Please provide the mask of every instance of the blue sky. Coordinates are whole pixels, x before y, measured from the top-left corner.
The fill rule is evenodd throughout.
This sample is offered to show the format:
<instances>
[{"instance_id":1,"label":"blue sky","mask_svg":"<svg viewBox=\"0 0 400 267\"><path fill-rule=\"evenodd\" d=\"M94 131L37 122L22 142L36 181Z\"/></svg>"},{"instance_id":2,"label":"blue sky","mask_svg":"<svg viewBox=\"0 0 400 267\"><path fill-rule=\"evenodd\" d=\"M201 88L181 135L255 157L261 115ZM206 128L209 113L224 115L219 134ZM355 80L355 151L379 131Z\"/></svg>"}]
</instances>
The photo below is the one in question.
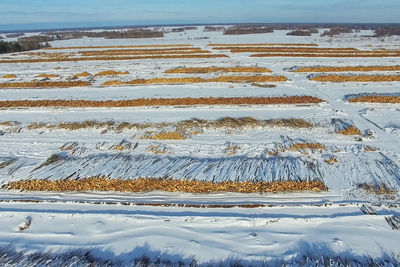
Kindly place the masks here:
<instances>
[{"instance_id":1,"label":"blue sky","mask_svg":"<svg viewBox=\"0 0 400 267\"><path fill-rule=\"evenodd\" d=\"M89 26L106 26L156 24L203 23L228 23L232 22L243 23L253 22L258 23L267 22L316 22L327 23L332 22L355 23L359 22L370 23L400 23L400 0L252 0L106 0L0 0L0 30L15 29L49 28Z\"/></svg>"}]
</instances>

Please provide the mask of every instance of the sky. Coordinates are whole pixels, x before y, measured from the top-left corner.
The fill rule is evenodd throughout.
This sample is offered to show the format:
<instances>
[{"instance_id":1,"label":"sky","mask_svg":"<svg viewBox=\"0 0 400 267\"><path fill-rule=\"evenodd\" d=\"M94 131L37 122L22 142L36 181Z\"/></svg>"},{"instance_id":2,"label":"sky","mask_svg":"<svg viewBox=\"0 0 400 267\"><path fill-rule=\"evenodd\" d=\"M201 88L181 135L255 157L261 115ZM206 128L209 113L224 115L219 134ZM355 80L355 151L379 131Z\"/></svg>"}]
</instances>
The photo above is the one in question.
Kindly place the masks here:
<instances>
[{"instance_id":1,"label":"sky","mask_svg":"<svg viewBox=\"0 0 400 267\"><path fill-rule=\"evenodd\" d=\"M90 27L109 26L167 24L236 23L283 23L287 22L294 23L400 23L400 0L0 0L0 30L21 30L55 28Z\"/></svg>"}]
</instances>

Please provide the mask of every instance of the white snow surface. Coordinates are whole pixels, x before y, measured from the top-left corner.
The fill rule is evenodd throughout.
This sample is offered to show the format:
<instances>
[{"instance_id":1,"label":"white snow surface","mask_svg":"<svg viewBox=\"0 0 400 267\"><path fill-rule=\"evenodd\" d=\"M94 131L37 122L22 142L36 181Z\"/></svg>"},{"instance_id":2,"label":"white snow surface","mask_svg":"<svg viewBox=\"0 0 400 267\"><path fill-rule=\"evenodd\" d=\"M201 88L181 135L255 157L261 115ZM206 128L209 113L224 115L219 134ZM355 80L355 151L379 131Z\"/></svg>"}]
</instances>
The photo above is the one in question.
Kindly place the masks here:
<instances>
[{"instance_id":1,"label":"white snow surface","mask_svg":"<svg viewBox=\"0 0 400 267\"><path fill-rule=\"evenodd\" d=\"M396 104L350 104L344 99L347 94L372 93L399 93L399 82L381 83L319 83L310 81L305 73L293 73L286 69L296 66L345 66L400 65L399 58L253 58L247 53L226 53L230 58L133 60L127 61L97 61L42 63L0 64L0 75L15 74L15 79L0 78L1 82L30 81L43 73L61 75L53 81L66 81L74 74L87 71L93 74L105 70L129 71L129 76L81 78L93 82L93 87L41 89L0 89L0 100L80 99L91 100L115 100L145 98L223 97L306 95L321 97L326 103L316 105L152 107L122 108L22 108L0 110L0 185L24 179L74 179L102 175L120 179L135 179L139 177L186 179L205 181L228 181L320 180L326 184L330 191L320 193L240 194L228 193L198 194L154 192L132 194L109 192L32 192L0 191L0 244L13 244L19 249L54 251L76 248L97 248L115 256L135 250L139 253L164 253L196 258L200 263L231 258L255 260L294 256L304 243L324 244L337 253L346 252L377 257L387 254L399 255L400 231L391 229L384 217L399 215L400 161L400 106ZM378 48L399 49L399 37L367 38L368 32L341 35L336 37L319 37L318 33L310 37L286 36L287 31L227 37L220 32L203 32L203 27L182 33L168 33L164 38L112 40L89 38L52 42L51 46L190 44L215 53L223 53L206 46L211 43L315 43L322 47L353 47L368 50ZM147 130L132 129L119 132L91 128L72 131L59 129L27 129L31 123L55 124L64 122L105 121L140 123L178 122L194 118L217 120L226 117L251 117L261 120L301 118L316 125L311 129L296 129L286 128L202 129L203 133L184 140L141 140ZM290 79L271 88L259 88L250 84L210 83L179 85L160 85L101 87L102 82L116 79L129 80L141 78L197 76L208 78L222 74L164 74L165 70L178 67L233 66L265 66L273 71L263 75L282 75ZM216 204L259 204L272 205L258 208L206 208L141 206L134 203ZM364 194L356 188L362 183L387 186L397 192L389 198ZM338 135L336 120L354 125L364 133L362 137ZM327 149L311 151L289 151L291 144L304 142L321 143ZM360 210L361 203L374 203L379 215L365 215ZM29 217L33 218L31 226L25 232L17 229ZM63 159L46 166L42 165L54 153ZM232 145L241 147L234 155L227 155L226 148ZM112 147L122 142L130 147L124 151L117 151ZM155 154L148 151L151 145L164 150L165 154ZM72 151L60 151L65 143L77 145ZM331 165L325 161L333 157L339 161ZM372 72L376 74L396 74L400 72ZM68 52L77 50L54 50Z\"/></svg>"}]
</instances>

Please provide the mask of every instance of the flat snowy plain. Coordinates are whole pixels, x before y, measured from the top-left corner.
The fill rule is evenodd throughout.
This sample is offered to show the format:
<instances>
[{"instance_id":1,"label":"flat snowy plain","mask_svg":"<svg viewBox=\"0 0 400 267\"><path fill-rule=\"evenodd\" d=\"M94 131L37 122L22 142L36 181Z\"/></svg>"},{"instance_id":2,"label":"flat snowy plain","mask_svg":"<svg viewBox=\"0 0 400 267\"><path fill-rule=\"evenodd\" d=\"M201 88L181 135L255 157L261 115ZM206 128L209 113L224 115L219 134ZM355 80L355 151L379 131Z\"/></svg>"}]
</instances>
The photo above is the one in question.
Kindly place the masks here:
<instances>
[{"instance_id":1,"label":"flat snowy plain","mask_svg":"<svg viewBox=\"0 0 400 267\"><path fill-rule=\"evenodd\" d=\"M195 194L180 192L47 192L0 190L0 241L3 246L13 245L17 251L58 253L78 249L95 251L96 257L107 259L120 257L122 261L145 255L153 262L161 258L176 264L180 261L187 265L193 258L198 263L229 263L239 260L245 265L260 265L271 260L289 260L304 254L339 255L364 265L369 258L389 260L385 263L395 265L400 256L400 231L393 228L386 220L400 215L400 104L348 103L346 96L352 94L399 94L399 82L357 82L335 83L310 81L307 73L290 72L289 68L304 66L400 66L400 57L336 58L308 57L250 57L251 53L234 53L212 49L208 44L270 43L289 44L317 44L319 48L399 49L399 37L375 38L362 36L371 32L363 32L330 37L320 37L318 33L308 37L287 36L285 31L263 34L230 36L217 32L204 32L202 27L180 33L167 33L164 38L109 40L98 38L87 38L51 42L52 47L86 46L167 45L189 44L215 54L227 54L225 58L165 59L23 63L0 63L0 77L1 82L29 82L41 74L57 74L51 81L67 81L77 73L86 72L93 74L106 70L129 71L128 75L83 77L78 80L92 82L92 86L69 88L0 88L0 100L121 100L147 98L222 97L267 97L309 95L321 98L324 103L299 105L228 105L101 108L70 107L58 108L0 108L0 185L27 179L77 179L100 176L118 179L167 178L216 182L231 181L269 182L321 180L329 190L324 192L248 193L222 193ZM244 75L220 73L192 74L165 74L166 69L182 67L266 67L273 72L261 75L282 75L289 79L285 82L273 82L273 88L258 87L251 83L213 83L101 86L104 81L183 77L215 78L221 75ZM200 134L190 134L183 140L165 140L143 139L148 132L175 131L174 124L195 118L214 121L226 117L236 118L251 117L258 120L302 119L314 125L310 128L272 127L214 127L198 129ZM85 121L150 124L149 128L113 129L105 125L72 130L64 128L32 127L33 124L52 125ZM319 143L325 148L295 151L289 148L298 143ZM47 53L76 53L82 50L102 51L101 48L42 50ZM342 135L337 132L352 124L361 131L361 135ZM377 71L373 72L344 72L350 74L400 75L400 71ZM1 55L0 60L30 58L26 53ZM366 190L360 184L385 189L385 193ZM376 211L376 215L363 212L364 204ZM115 149L118 144L128 146L123 151ZM61 158L54 162L48 160L56 154ZM17 78L6 79L1 76L14 74Z\"/></svg>"}]
</instances>

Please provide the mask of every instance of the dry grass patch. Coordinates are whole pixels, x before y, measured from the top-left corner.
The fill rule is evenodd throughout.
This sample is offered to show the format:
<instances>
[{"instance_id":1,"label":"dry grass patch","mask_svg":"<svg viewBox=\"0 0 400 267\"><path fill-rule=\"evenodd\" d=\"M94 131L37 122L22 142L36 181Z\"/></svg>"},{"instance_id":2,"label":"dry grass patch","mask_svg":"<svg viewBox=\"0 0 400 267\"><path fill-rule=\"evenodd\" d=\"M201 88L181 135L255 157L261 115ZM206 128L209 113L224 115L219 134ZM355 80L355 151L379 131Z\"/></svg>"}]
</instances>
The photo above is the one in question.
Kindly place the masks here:
<instances>
[{"instance_id":1,"label":"dry grass patch","mask_svg":"<svg viewBox=\"0 0 400 267\"><path fill-rule=\"evenodd\" d=\"M196 77L187 77L185 78L162 78L142 79L138 79L130 81L125 82L116 80L117 81L107 81L101 84L101 86L109 86L130 85L137 85L158 84L181 84L200 83L205 82L208 80L202 78Z\"/></svg>"},{"instance_id":2,"label":"dry grass patch","mask_svg":"<svg viewBox=\"0 0 400 267\"><path fill-rule=\"evenodd\" d=\"M326 149L325 146L319 143L296 143L298 144L294 144L288 149L291 151L296 151L308 149L313 150L324 150Z\"/></svg>"},{"instance_id":3,"label":"dry grass patch","mask_svg":"<svg viewBox=\"0 0 400 267\"><path fill-rule=\"evenodd\" d=\"M134 60L157 59L174 59L191 58L195 59L196 58L225 58L229 56L222 54L188 54L186 55L159 55L137 56L109 56L93 57L89 57L53 58L28 59L6 60L0 60L0 63L6 64L17 63L33 63L54 62L67 62L90 61L115 61Z\"/></svg>"},{"instance_id":4,"label":"dry grass patch","mask_svg":"<svg viewBox=\"0 0 400 267\"><path fill-rule=\"evenodd\" d=\"M260 53L275 53L279 52L284 53L351 53L364 52L354 48L313 48L305 47L307 48L289 47L270 47L266 48L258 47L232 47L226 46L228 47L215 47L212 49L221 50L229 50L233 53L247 53L251 52ZM384 53L389 53L388 51Z\"/></svg>"},{"instance_id":5,"label":"dry grass patch","mask_svg":"<svg viewBox=\"0 0 400 267\"><path fill-rule=\"evenodd\" d=\"M104 71L96 73L95 76L108 76L123 75L127 75L130 73L127 71L118 71L111 70L107 71Z\"/></svg>"},{"instance_id":6,"label":"dry grass patch","mask_svg":"<svg viewBox=\"0 0 400 267\"><path fill-rule=\"evenodd\" d=\"M172 44L170 45L143 45L123 46L84 46L64 47L48 47L43 49L48 50L59 50L78 49L100 49L119 48L142 48L161 47L191 47L194 45L186 44Z\"/></svg>"},{"instance_id":7,"label":"dry grass patch","mask_svg":"<svg viewBox=\"0 0 400 267\"><path fill-rule=\"evenodd\" d=\"M355 126L351 125L351 126L345 129L339 131L338 134L347 135L362 135L361 131L357 128Z\"/></svg>"},{"instance_id":8,"label":"dry grass patch","mask_svg":"<svg viewBox=\"0 0 400 267\"><path fill-rule=\"evenodd\" d=\"M181 121L174 123L130 123L126 122L118 123L111 121L102 122L96 121L92 121L74 122L54 124L40 123L32 123L27 126L27 129L31 130L42 129L60 129L74 131L84 129L105 129L108 131L112 131L121 132L121 131L134 129L141 130L151 128L162 129L160 128L174 127L185 132L188 132L192 135L204 133L202 129L219 129L223 128L236 129L263 127L271 127L292 128L296 129L303 128L312 128L313 124L302 119L298 119L294 118L286 119L260 120L250 117L233 118L229 117L225 117L217 120L208 120L194 119ZM13 126L16 124L12 122L2 122L0 125ZM180 136L184 137L184 134L178 132Z\"/></svg>"},{"instance_id":9,"label":"dry grass patch","mask_svg":"<svg viewBox=\"0 0 400 267\"><path fill-rule=\"evenodd\" d=\"M91 86L92 84L88 82L82 81L67 81L69 82L64 81L60 81L58 82L25 82L5 83L0 83L0 88L59 88L72 87L76 87Z\"/></svg>"},{"instance_id":10,"label":"dry grass patch","mask_svg":"<svg viewBox=\"0 0 400 267\"><path fill-rule=\"evenodd\" d=\"M336 158L332 157L324 161L327 163L333 165L333 164L338 162L338 160Z\"/></svg>"},{"instance_id":11,"label":"dry grass patch","mask_svg":"<svg viewBox=\"0 0 400 267\"><path fill-rule=\"evenodd\" d=\"M40 74L35 77L42 78L56 78L60 76L56 74Z\"/></svg>"},{"instance_id":12,"label":"dry grass patch","mask_svg":"<svg viewBox=\"0 0 400 267\"><path fill-rule=\"evenodd\" d=\"M81 122L73 122L56 124L36 123L32 123L27 126L28 130L43 129L60 129L71 130L71 131L83 129L94 128L107 128L111 127L115 125L114 122L110 121L105 122L91 121L85 121Z\"/></svg>"},{"instance_id":13,"label":"dry grass patch","mask_svg":"<svg viewBox=\"0 0 400 267\"><path fill-rule=\"evenodd\" d=\"M291 118L289 119L279 119L267 120L266 123L274 127L291 128L311 128L314 126L313 124L309 122L304 120L304 119Z\"/></svg>"},{"instance_id":14,"label":"dry grass patch","mask_svg":"<svg viewBox=\"0 0 400 267\"><path fill-rule=\"evenodd\" d=\"M203 73L224 72L240 72L259 73L269 73L273 72L271 70L267 68L255 67L202 67L204 68L198 67L195 67L191 68L178 68L166 70L165 73L185 73L196 74Z\"/></svg>"},{"instance_id":15,"label":"dry grass patch","mask_svg":"<svg viewBox=\"0 0 400 267\"><path fill-rule=\"evenodd\" d=\"M205 50L199 50L195 49L193 50L179 50L169 51L165 50L153 51L144 50L140 51L135 51L107 52L102 52L98 51L92 52L81 52L80 54L83 56L111 56L132 55L138 55L136 56L145 55L175 55L196 54L208 54L212 52Z\"/></svg>"},{"instance_id":16,"label":"dry grass patch","mask_svg":"<svg viewBox=\"0 0 400 267\"><path fill-rule=\"evenodd\" d=\"M212 46L216 47L221 46L237 47L246 46L311 46L315 47L319 45L315 44L312 44L288 43L245 43L241 44L208 44L208 46Z\"/></svg>"},{"instance_id":17,"label":"dry grass patch","mask_svg":"<svg viewBox=\"0 0 400 267\"><path fill-rule=\"evenodd\" d=\"M217 78L209 79L210 82L284 82L288 79L284 76L221 76Z\"/></svg>"},{"instance_id":18,"label":"dry grass patch","mask_svg":"<svg viewBox=\"0 0 400 267\"><path fill-rule=\"evenodd\" d=\"M355 76L347 75L319 75L317 76L312 77L309 79L313 81L324 82L387 82L400 81L400 75L353 75Z\"/></svg>"},{"instance_id":19,"label":"dry grass patch","mask_svg":"<svg viewBox=\"0 0 400 267\"><path fill-rule=\"evenodd\" d=\"M366 192L367 194L382 195L395 195L396 193L396 191L391 189L386 185L385 184L379 185L363 184L359 184L357 187L362 190Z\"/></svg>"},{"instance_id":20,"label":"dry grass patch","mask_svg":"<svg viewBox=\"0 0 400 267\"><path fill-rule=\"evenodd\" d=\"M347 101L354 103L359 102L361 103L363 102L370 103L387 103L391 104L400 103L400 96L389 96L371 95L366 95L368 96L364 96L352 98Z\"/></svg>"},{"instance_id":21,"label":"dry grass patch","mask_svg":"<svg viewBox=\"0 0 400 267\"><path fill-rule=\"evenodd\" d=\"M149 133L140 138L141 139L161 140L183 140L187 138L181 133L177 131L170 131L168 132L161 132L154 134Z\"/></svg>"},{"instance_id":22,"label":"dry grass patch","mask_svg":"<svg viewBox=\"0 0 400 267\"><path fill-rule=\"evenodd\" d=\"M273 88L277 86L274 84L269 84L261 83L253 82L251 85L255 87L264 88Z\"/></svg>"},{"instance_id":23,"label":"dry grass patch","mask_svg":"<svg viewBox=\"0 0 400 267\"><path fill-rule=\"evenodd\" d=\"M373 147L369 146L364 146L364 151L367 152L373 152L377 151L377 149Z\"/></svg>"},{"instance_id":24,"label":"dry grass patch","mask_svg":"<svg viewBox=\"0 0 400 267\"><path fill-rule=\"evenodd\" d=\"M130 81L125 82L116 80L112 81L107 81L101 84L101 86L108 86L131 85L137 85L160 84L187 84L198 83L221 82L230 82L234 83L241 82L283 82L287 81L287 78L283 76L221 76L216 78L209 78L209 79L198 77L171 78L162 78L142 79L138 79Z\"/></svg>"},{"instance_id":25,"label":"dry grass patch","mask_svg":"<svg viewBox=\"0 0 400 267\"><path fill-rule=\"evenodd\" d=\"M224 149L224 153L229 156L231 156L237 154L237 153L241 148L241 146L237 145L229 145Z\"/></svg>"},{"instance_id":26,"label":"dry grass patch","mask_svg":"<svg viewBox=\"0 0 400 267\"><path fill-rule=\"evenodd\" d=\"M400 53L348 53L344 54L333 53L329 54L325 53L320 54L316 53L262 53L258 54L254 54L249 57L318 57L339 58L359 58L380 57L400 57Z\"/></svg>"},{"instance_id":27,"label":"dry grass patch","mask_svg":"<svg viewBox=\"0 0 400 267\"><path fill-rule=\"evenodd\" d=\"M13 74L6 74L8 75L3 75L2 78L8 79L17 78L17 76Z\"/></svg>"},{"instance_id":28,"label":"dry grass patch","mask_svg":"<svg viewBox=\"0 0 400 267\"><path fill-rule=\"evenodd\" d=\"M352 72L361 71L365 72L372 71L400 71L400 66L345 66L341 67L327 66L319 66L315 67L301 67L294 70L292 71L295 72Z\"/></svg>"},{"instance_id":29,"label":"dry grass patch","mask_svg":"<svg viewBox=\"0 0 400 267\"><path fill-rule=\"evenodd\" d=\"M81 72L83 73L78 73L73 76L78 77L87 77L93 75L87 72Z\"/></svg>"},{"instance_id":30,"label":"dry grass patch","mask_svg":"<svg viewBox=\"0 0 400 267\"><path fill-rule=\"evenodd\" d=\"M174 52L179 51L177 52L184 51L202 51L202 49L198 47L172 47L170 48L150 48L142 49L144 48L134 49L116 49L96 50L90 50L78 51L79 54L83 54L88 53L88 54L93 53L106 53L104 54L111 53L115 53L136 52L140 52L138 53L145 52Z\"/></svg>"},{"instance_id":31,"label":"dry grass patch","mask_svg":"<svg viewBox=\"0 0 400 267\"><path fill-rule=\"evenodd\" d=\"M0 101L0 108L25 107L107 107L105 108L114 107L125 107L148 106L183 106L206 105L267 105L290 104L316 104L324 102L322 99L312 96L289 96L285 97L239 97L225 98L221 97L197 98L158 98L142 99L120 100L108 100L104 101L88 100L10 100Z\"/></svg>"},{"instance_id":32,"label":"dry grass patch","mask_svg":"<svg viewBox=\"0 0 400 267\"><path fill-rule=\"evenodd\" d=\"M152 144L154 145L150 145L147 149L147 152L157 154L165 154L167 151L166 147L159 144Z\"/></svg>"},{"instance_id":33,"label":"dry grass patch","mask_svg":"<svg viewBox=\"0 0 400 267\"><path fill-rule=\"evenodd\" d=\"M321 181L312 181L298 182L292 181L260 182L256 183L250 182L223 182L217 183L188 180L161 179L141 178L130 180L112 179L101 177L88 178L76 180L70 180L66 179L53 181L49 180L26 180L9 183L3 186L3 189L10 190L33 191L56 191L60 192L69 191L105 191L128 192L139 192L158 191L177 192L200 193L225 192L254 193L252 192L284 192L307 191L314 191L318 192L327 190L326 186Z\"/></svg>"}]
</instances>

